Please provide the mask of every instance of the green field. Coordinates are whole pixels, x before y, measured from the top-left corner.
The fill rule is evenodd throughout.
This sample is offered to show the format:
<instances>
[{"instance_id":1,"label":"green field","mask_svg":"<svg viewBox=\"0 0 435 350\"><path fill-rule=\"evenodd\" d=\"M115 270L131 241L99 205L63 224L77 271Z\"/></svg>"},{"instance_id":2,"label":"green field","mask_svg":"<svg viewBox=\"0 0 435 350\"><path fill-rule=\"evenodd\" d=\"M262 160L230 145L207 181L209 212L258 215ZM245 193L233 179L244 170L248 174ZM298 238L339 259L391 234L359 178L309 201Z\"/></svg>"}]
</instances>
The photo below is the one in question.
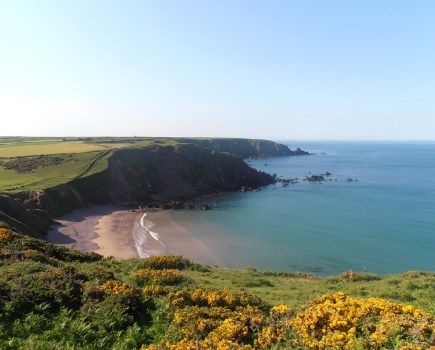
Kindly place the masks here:
<instances>
[{"instance_id":1,"label":"green field","mask_svg":"<svg viewBox=\"0 0 435 350\"><path fill-rule=\"evenodd\" d=\"M230 139L183 138L111 137L81 138L70 137L66 138L7 137L0 137L0 192L13 192L31 190L41 190L68 182L73 179L97 173L107 168L108 160L114 151L121 148L163 147L186 143L194 143L197 147L221 151L222 143L229 142L229 145L224 145L224 153L228 147L232 147L234 154L240 157L252 156L267 153L270 149L263 151L258 147L258 143L264 142L269 146L270 141L240 139L235 143ZM198 144L199 140L204 141Z\"/></svg>"},{"instance_id":2,"label":"green field","mask_svg":"<svg viewBox=\"0 0 435 350\"><path fill-rule=\"evenodd\" d=\"M27 141L23 142L1 143L0 146L0 158L18 157L40 155L49 155L67 153L78 153L94 151L101 151L107 149L103 145L86 143L82 141L77 141L67 142L47 140L43 140L39 141Z\"/></svg>"},{"instance_id":3,"label":"green field","mask_svg":"<svg viewBox=\"0 0 435 350\"><path fill-rule=\"evenodd\" d=\"M125 143L93 143L82 141L63 141L59 139L50 139L10 140L2 139L0 145L0 191L18 191L36 189L43 189L70 181L75 178L92 174L104 170L107 165L107 160L110 156L112 149L129 146Z\"/></svg>"},{"instance_id":4,"label":"green field","mask_svg":"<svg viewBox=\"0 0 435 350\"><path fill-rule=\"evenodd\" d=\"M95 173L104 169L107 163L107 159L111 153L97 152L86 152L75 154L62 154L62 162L58 164L38 167L30 171L22 172L18 172L15 170L10 170L0 167L0 191L15 191L39 189L43 189L63 183L67 182L82 175L99 155L106 155L93 165L93 167L85 174L89 175Z\"/></svg>"},{"instance_id":5,"label":"green field","mask_svg":"<svg viewBox=\"0 0 435 350\"><path fill-rule=\"evenodd\" d=\"M0 191L11 191L36 190L43 189L58 185L79 177L91 175L107 168L107 161L113 150L125 147L153 145L154 140L150 140L134 138L97 138L82 140L78 139L66 140L58 138L14 138L0 137Z\"/></svg>"},{"instance_id":6,"label":"green field","mask_svg":"<svg viewBox=\"0 0 435 350\"><path fill-rule=\"evenodd\" d=\"M91 175L104 170L113 151L119 148L161 146L174 146L179 143L176 139L166 138L108 138L104 137L98 138L64 140L57 138L10 138L0 137L0 192L12 192L30 190L41 190L61 184L77 178Z\"/></svg>"}]
</instances>

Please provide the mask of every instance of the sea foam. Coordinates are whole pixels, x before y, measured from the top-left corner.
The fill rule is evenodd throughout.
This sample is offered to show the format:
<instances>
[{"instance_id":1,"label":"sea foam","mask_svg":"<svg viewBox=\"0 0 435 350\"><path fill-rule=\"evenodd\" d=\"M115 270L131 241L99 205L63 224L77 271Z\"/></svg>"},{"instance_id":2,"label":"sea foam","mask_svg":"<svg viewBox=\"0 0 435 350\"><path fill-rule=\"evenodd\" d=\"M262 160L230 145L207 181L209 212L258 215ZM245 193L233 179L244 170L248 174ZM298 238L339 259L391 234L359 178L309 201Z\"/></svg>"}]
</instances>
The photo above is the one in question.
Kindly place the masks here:
<instances>
[{"instance_id":1,"label":"sea foam","mask_svg":"<svg viewBox=\"0 0 435 350\"><path fill-rule=\"evenodd\" d=\"M146 219L147 213L144 213L141 218L140 221L135 223L134 225L132 234L138 254L140 258L145 258L153 255L164 254L167 252L166 245L160 238L159 233L150 230L154 225L151 221ZM157 241L162 245L162 249L147 249L147 242L151 238Z\"/></svg>"}]
</instances>

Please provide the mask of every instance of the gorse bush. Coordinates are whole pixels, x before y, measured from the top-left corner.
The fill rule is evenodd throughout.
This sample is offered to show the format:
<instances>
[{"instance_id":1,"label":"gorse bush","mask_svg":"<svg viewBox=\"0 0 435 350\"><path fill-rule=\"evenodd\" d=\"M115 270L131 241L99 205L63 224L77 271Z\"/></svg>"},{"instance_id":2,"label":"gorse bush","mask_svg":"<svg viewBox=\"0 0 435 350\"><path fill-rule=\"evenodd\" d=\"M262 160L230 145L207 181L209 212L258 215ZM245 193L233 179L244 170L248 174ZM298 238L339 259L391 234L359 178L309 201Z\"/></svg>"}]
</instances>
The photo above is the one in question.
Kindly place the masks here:
<instances>
[{"instance_id":1,"label":"gorse bush","mask_svg":"<svg viewBox=\"0 0 435 350\"><path fill-rule=\"evenodd\" d=\"M345 271L341 275L337 276L326 277L326 281L329 283L352 282L371 281L382 280L381 276L372 273L362 272Z\"/></svg>"},{"instance_id":2,"label":"gorse bush","mask_svg":"<svg viewBox=\"0 0 435 350\"><path fill-rule=\"evenodd\" d=\"M435 323L433 315L407 303L397 301L406 299L430 306L434 296L435 278L434 273L415 271L396 276L386 277L364 273L346 272L339 276L322 280L312 275L285 273L259 272L252 269L232 273L230 269L214 269L195 264L182 257L157 256L141 260L118 261L56 247L45 242L22 236L0 227L0 349L116 349L181 350L216 349L220 350L277 349L333 349L374 350L389 349L430 349L435 346ZM279 288L284 295L293 291L284 289L283 283L291 283L300 293L311 287L312 301L295 303L287 296L290 305L280 304L273 306L262 299L255 293L223 287L207 287L201 284L199 276L209 283L232 284L236 287L260 292L264 296ZM348 288L359 295L355 296L341 292L322 294L319 291L333 290L340 287ZM360 297L372 293L395 296L396 301L376 297ZM382 290L374 289L382 283Z\"/></svg>"},{"instance_id":3,"label":"gorse bush","mask_svg":"<svg viewBox=\"0 0 435 350\"><path fill-rule=\"evenodd\" d=\"M214 302L204 303L208 306L180 304L176 298L172 302L175 308L172 326L179 333L168 332L166 339L158 345L152 345L143 349L306 349L428 349L435 345L435 321L432 316L411 306L375 298L352 298L339 291L339 293L320 296L299 311L293 309L285 305L271 307L267 318L260 308L250 305L233 307L213 306ZM207 299L215 300L212 293ZM181 339L175 335L182 335Z\"/></svg>"},{"instance_id":4,"label":"gorse bush","mask_svg":"<svg viewBox=\"0 0 435 350\"><path fill-rule=\"evenodd\" d=\"M3 244L7 244L14 240L19 238L20 236L12 231L6 228L0 227L0 244L5 245Z\"/></svg>"},{"instance_id":5,"label":"gorse bush","mask_svg":"<svg viewBox=\"0 0 435 350\"><path fill-rule=\"evenodd\" d=\"M86 274L90 280L93 280L99 283L103 283L111 280L115 280L115 275L113 271L103 266L95 265L93 265L84 270Z\"/></svg>"},{"instance_id":6,"label":"gorse bush","mask_svg":"<svg viewBox=\"0 0 435 350\"><path fill-rule=\"evenodd\" d=\"M253 306L265 308L266 306L262 300L254 295L244 292L231 291L231 290L225 288L221 289L214 289L202 287L194 289L186 289L168 293L168 297L174 306L194 305L210 307L224 307L233 310L238 307L251 305Z\"/></svg>"},{"instance_id":7,"label":"gorse bush","mask_svg":"<svg viewBox=\"0 0 435 350\"><path fill-rule=\"evenodd\" d=\"M258 344L263 348L269 348L278 342L283 343L289 348L298 346L311 349L428 349L435 344L435 321L432 316L409 305L399 304L376 298L353 298L340 293L323 295L314 300L305 308L293 317L286 312L272 319L269 325L263 328L258 338Z\"/></svg>"},{"instance_id":8,"label":"gorse bush","mask_svg":"<svg viewBox=\"0 0 435 350\"><path fill-rule=\"evenodd\" d=\"M151 270L153 269L142 269L130 275L130 278L136 282L139 286L143 286L149 284L170 285L174 285L179 284L183 282L190 282L190 278L182 274L179 270L173 269Z\"/></svg>"},{"instance_id":9,"label":"gorse bush","mask_svg":"<svg viewBox=\"0 0 435 350\"><path fill-rule=\"evenodd\" d=\"M181 256L175 256L158 255L152 256L144 259L141 263L141 267L151 269L157 270L168 269L177 269L182 270L192 266L194 264L190 260Z\"/></svg>"}]
</instances>

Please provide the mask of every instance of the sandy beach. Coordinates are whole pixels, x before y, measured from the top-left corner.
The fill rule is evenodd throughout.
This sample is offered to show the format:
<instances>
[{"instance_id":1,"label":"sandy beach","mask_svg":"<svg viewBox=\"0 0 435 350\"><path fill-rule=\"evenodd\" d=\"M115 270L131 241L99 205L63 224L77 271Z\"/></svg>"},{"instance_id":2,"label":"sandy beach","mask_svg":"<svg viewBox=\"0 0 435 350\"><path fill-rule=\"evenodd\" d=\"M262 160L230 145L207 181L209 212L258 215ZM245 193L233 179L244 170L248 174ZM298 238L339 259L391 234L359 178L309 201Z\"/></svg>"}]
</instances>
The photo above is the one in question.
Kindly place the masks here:
<instances>
[{"instance_id":1,"label":"sandy beach","mask_svg":"<svg viewBox=\"0 0 435 350\"><path fill-rule=\"evenodd\" d=\"M214 265L222 265L222 262L208 245L196 237L187 229L174 220L170 214L170 212L164 211L159 211L147 214L147 218L155 225L150 230L158 232L160 238L166 245L166 254L175 255L182 255L196 262L204 263Z\"/></svg>"},{"instance_id":2,"label":"sandy beach","mask_svg":"<svg viewBox=\"0 0 435 350\"><path fill-rule=\"evenodd\" d=\"M87 252L92 251L107 257L113 257L117 259L126 259L144 257L157 254L182 255L194 261L209 264L221 264L218 258L211 249L180 224L175 222L168 211L143 212L138 210L133 212L113 206L92 206L74 211L61 218L56 220L59 224L53 226L47 235L47 240L52 243L62 245L69 248Z\"/></svg>"}]
</instances>

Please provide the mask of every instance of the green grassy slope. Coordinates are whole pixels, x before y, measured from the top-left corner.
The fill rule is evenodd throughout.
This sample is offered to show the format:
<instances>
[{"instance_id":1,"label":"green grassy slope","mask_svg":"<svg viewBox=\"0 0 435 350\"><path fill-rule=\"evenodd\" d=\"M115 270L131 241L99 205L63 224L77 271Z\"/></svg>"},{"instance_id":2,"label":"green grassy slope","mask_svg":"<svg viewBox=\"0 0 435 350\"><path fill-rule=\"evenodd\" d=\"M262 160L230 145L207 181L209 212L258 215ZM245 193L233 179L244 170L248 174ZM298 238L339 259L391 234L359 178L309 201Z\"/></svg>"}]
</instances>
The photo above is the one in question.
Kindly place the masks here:
<instances>
[{"instance_id":1,"label":"green grassy slope","mask_svg":"<svg viewBox=\"0 0 435 350\"><path fill-rule=\"evenodd\" d=\"M231 153L241 157L255 156L290 155L288 148L270 141L260 140L234 139L147 138L90 138L85 140L75 139L66 141L56 138L0 138L0 191L12 192L44 189L67 183L73 179L91 175L105 170L108 166L108 159L112 156L113 152L121 148L128 149L138 149L162 147L193 143L199 147L220 152Z\"/></svg>"},{"instance_id":2,"label":"green grassy slope","mask_svg":"<svg viewBox=\"0 0 435 350\"><path fill-rule=\"evenodd\" d=\"M216 268L195 264L181 257L158 257L120 261L105 259L96 254L86 254L55 246L43 241L15 234L0 228L0 349L140 349L194 349L199 344L201 349L379 349L428 349L435 344L435 273L417 271L389 276L365 274L334 276L322 279L308 274L258 272L253 269L237 270Z\"/></svg>"},{"instance_id":3,"label":"green grassy slope","mask_svg":"<svg viewBox=\"0 0 435 350\"><path fill-rule=\"evenodd\" d=\"M22 157L26 156L58 154L65 153L65 154L86 152L104 150L105 147L97 144L92 144L81 141L76 141L66 142L55 140L48 140L43 139L36 141L24 141L18 142L0 143L0 158L13 157Z\"/></svg>"},{"instance_id":4,"label":"green grassy slope","mask_svg":"<svg viewBox=\"0 0 435 350\"><path fill-rule=\"evenodd\" d=\"M12 191L39 190L44 189L68 182L78 177L91 175L102 171L107 168L107 162L113 150L128 146L128 143L102 143L86 141L63 141L59 139L42 139L3 139L0 143L0 191Z\"/></svg>"},{"instance_id":5,"label":"green grassy slope","mask_svg":"<svg viewBox=\"0 0 435 350\"><path fill-rule=\"evenodd\" d=\"M74 154L58 154L57 156L63 159L59 163L38 167L29 171L18 171L14 169L6 169L0 166L0 191L13 191L40 190L68 182L83 175L90 175L104 170L107 166L107 160L110 155L109 150L102 151L86 152ZM22 158L14 159L17 163L17 169L26 166L25 159L32 163L38 162L38 158L34 157L25 157L28 159Z\"/></svg>"},{"instance_id":6,"label":"green grassy slope","mask_svg":"<svg viewBox=\"0 0 435 350\"><path fill-rule=\"evenodd\" d=\"M250 269L241 270L218 268L210 268L209 272L204 273L190 270L187 274L200 283L212 287L226 287L238 290L245 290L260 297L271 304L287 304L294 306L303 304L323 293L330 293L342 291L350 295L361 297L369 296L383 298L413 305L428 311L435 315L435 272L412 271L398 274L385 276L367 273L355 273L350 278L344 272L343 275L321 278L313 275L301 273L271 272L254 271Z\"/></svg>"}]
</instances>

